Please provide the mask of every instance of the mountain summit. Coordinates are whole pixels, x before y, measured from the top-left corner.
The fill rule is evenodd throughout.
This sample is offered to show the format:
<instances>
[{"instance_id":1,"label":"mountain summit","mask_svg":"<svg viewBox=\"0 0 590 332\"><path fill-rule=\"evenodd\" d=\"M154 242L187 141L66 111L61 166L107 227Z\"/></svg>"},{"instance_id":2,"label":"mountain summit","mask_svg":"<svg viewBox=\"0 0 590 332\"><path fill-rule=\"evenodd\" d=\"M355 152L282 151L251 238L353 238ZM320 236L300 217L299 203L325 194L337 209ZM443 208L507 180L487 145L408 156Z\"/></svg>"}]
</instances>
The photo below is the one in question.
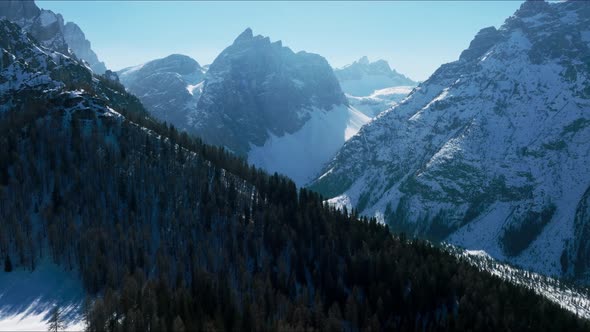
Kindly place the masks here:
<instances>
[{"instance_id":1,"label":"mountain summit","mask_svg":"<svg viewBox=\"0 0 590 332\"><path fill-rule=\"evenodd\" d=\"M271 135L280 136L297 132L310 117L312 109L329 110L336 105L346 105L346 100L327 61L319 55L303 52L294 53L280 42L271 42L269 38L258 35L254 37L252 30L248 28L237 37L232 45L222 51L209 68L203 89L203 93L198 104L198 110L190 119L193 128L208 142L225 146L238 153L245 154L250 150L251 144L261 146Z\"/></svg>"},{"instance_id":2,"label":"mountain summit","mask_svg":"<svg viewBox=\"0 0 590 332\"><path fill-rule=\"evenodd\" d=\"M472 249L482 249L494 256L546 274L570 276L587 280L590 269L590 162L590 70L588 59L590 52L590 12L586 2L571 1L557 3L527 2L498 29L488 28L481 30L457 61L442 66L426 81L419 86L398 106L385 112L348 141L312 187L333 199L334 203L350 205L365 214L381 216L393 229L447 241Z\"/></svg>"},{"instance_id":3,"label":"mountain summit","mask_svg":"<svg viewBox=\"0 0 590 332\"><path fill-rule=\"evenodd\" d=\"M69 22L65 24L62 16L49 10L41 9L35 4L33 0L4 0L0 2L0 18L5 18L17 24L27 32L29 33L44 46L64 54L68 54L70 49L77 57L87 62L93 71L99 74L104 74L106 70L104 63L99 61L98 57L91 48L90 42L86 39L84 34L81 30L75 23Z\"/></svg>"},{"instance_id":4,"label":"mountain summit","mask_svg":"<svg viewBox=\"0 0 590 332\"><path fill-rule=\"evenodd\" d=\"M128 91L139 97L150 113L157 119L173 124L178 128L187 130L187 115L196 108L205 74L204 70L197 61L185 55L174 54L164 58L151 61L144 64L124 69L118 72L121 81L126 87Z\"/></svg>"},{"instance_id":5,"label":"mountain summit","mask_svg":"<svg viewBox=\"0 0 590 332\"><path fill-rule=\"evenodd\" d=\"M404 75L399 73L390 67L387 61L383 60L378 60L371 63L365 55L360 59L349 65L334 71L344 92L353 96L368 96L377 90L398 86L415 86L418 84Z\"/></svg>"},{"instance_id":6,"label":"mountain summit","mask_svg":"<svg viewBox=\"0 0 590 332\"><path fill-rule=\"evenodd\" d=\"M347 105L347 100L328 62L320 55L303 52L294 52L279 41L271 42L269 38L254 34L248 27L205 69L200 67L196 61L185 56L175 55L119 71L119 76L129 91L137 95L155 117L168 122L178 128L201 137L205 142L222 146L239 155L247 157L250 162L271 172L278 172L292 177L299 185L303 185L320 172L322 166L332 158L345 141L357 132L362 125L371 119Z\"/></svg>"},{"instance_id":7,"label":"mountain summit","mask_svg":"<svg viewBox=\"0 0 590 332\"><path fill-rule=\"evenodd\" d=\"M345 92L350 105L372 118L384 111L395 106L408 95L417 83L394 70L390 67L387 61L383 60L379 60L372 62L365 56L364 56L352 64L335 70L336 75L344 92Z\"/></svg>"}]
</instances>

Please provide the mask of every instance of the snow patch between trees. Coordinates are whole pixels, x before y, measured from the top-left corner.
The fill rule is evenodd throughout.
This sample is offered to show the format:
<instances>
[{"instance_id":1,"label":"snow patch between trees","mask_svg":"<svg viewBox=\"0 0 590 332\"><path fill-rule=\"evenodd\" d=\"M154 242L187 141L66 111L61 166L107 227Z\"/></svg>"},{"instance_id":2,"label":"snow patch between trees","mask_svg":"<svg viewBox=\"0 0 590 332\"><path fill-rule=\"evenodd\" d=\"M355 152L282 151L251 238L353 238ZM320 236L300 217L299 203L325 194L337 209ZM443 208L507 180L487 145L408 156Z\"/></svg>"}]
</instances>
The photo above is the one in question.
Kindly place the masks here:
<instances>
[{"instance_id":1,"label":"snow patch between trees","mask_svg":"<svg viewBox=\"0 0 590 332\"><path fill-rule=\"evenodd\" d=\"M82 282L74 276L78 274L63 270L62 268L46 259L40 262L34 271L19 268L9 272L0 271L0 331L46 331L47 329L52 310L55 306L59 308L68 331L80 331L84 329L81 314L81 309L84 297Z\"/></svg>"}]
</instances>

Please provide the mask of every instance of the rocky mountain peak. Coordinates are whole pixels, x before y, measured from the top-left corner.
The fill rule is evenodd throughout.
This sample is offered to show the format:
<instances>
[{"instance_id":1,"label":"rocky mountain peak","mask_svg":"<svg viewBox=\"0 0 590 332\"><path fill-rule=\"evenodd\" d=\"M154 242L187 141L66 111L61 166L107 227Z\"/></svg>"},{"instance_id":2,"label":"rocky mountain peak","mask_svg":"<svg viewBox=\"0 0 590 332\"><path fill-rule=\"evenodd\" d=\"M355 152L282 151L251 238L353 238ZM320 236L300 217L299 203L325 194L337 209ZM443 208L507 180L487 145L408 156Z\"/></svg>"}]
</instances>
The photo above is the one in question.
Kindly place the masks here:
<instances>
[{"instance_id":1,"label":"rocky mountain peak","mask_svg":"<svg viewBox=\"0 0 590 332\"><path fill-rule=\"evenodd\" d=\"M95 73L102 74L107 70L105 64L99 60L96 54L91 48L91 43L87 40L85 35L78 25L72 22L67 22L63 28L63 35L68 45L75 55L87 62Z\"/></svg>"},{"instance_id":2,"label":"rocky mountain peak","mask_svg":"<svg viewBox=\"0 0 590 332\"><path fill-rule=\"evenodd\" d=\"M387 61L381 59L373 62L370 62L367 56L363 56L358 60L347 66L335 70L336 75L344 92L353 96L368 96L377 90L398 86L414 86L418 84L405 76L392 69Z\"/></svg>"},{"instance_id":3,"label":"rocky mountain peak","mask_svg":"<svg viewBox=\"0 0 590 332\"><path fill-rule=\"evenodd\" d=\"M4 16L6 18L11 21L18 21L24 19L26 20L35 18L39 16L41 11L35 4L33 0L5 0L0 2L0 16Z\"/></svg>"},{"instance_id":4,"label":"rocky mountain peak","mask_svg":"<svg viewBox=\"0 0 590 332\"><path fill-rule=\"evenodd\" d=\"M252 30L248 28L238 36L233 44L222 51L208 69L202 95L198 103L197 111L191 118L195 131L203 133L203 137L213 143L224 145L236 152L245 154L250 148L250 144L262 145L271 134L279 136L296 131L307 121L309 115L302 110L316 108L328 110L334 105L348 104L331 68L324 58L316 54L301 52L296 53L279 42L271 42L269 38L260 35L254 36Z\"/></svg>"},{"instance_id":5,"label":"rocky mountain peak","mask_svg":"<svg viewBox=\"0 0 590 332\"><path fill-rule=\"evenodd\" d=\"M517 11L514 15L522 18L529 17L545 12L553 10L550 4L544 0L526 0Z\"/></svg>"},{"instance_id":6,"label":"rocky mountain peak","mask_svg":"<svg viewBox=\"0 0 590 332\"><path fill-rule=\"evenodd\" d=\"M187 125L186 117L188 112L194 110L200 95L205 70L201 67L197 61L188 56L180 54L173 54L163 58L153 60L137 66L126 68L118 72L121 81L129 91L138 96L148 110L155 118L172 124L181 129L186 129Z\"/></svg>"},{"instance_id":7,"label":"rocky mountain peak","mask_svg":"<svg viewBox=\"0 0 590 332\"><path fill-rule=\"evenodd\" d=\"M488 50L502 38L502 33L492 26L480 30L475 37L471 42L469 48L463 51L460 56L460 59L467 60L471 60L480 56L484 54Z\"/></svg>"},{"instance_id":8,"label":"rocky mountain peak","mask_svg":"<svg viewBox=\"0 0 590 332\"><path fill-rule=\"evenodd\" d=\"M362 57L358 60L356 62L361 65L369 65L369 60L367 56L364 56Z\"/></svg>"},{"instance_id":9,"label":"rocky mountain peak","mask_svg":"<svg viewBox=\"0 0 590 332\"><path fill-rule=\"evenodd\" d=\"M253 33L252 29L248 27L234 40L234 44L246 41L253 39Z\"/></svg>"},{"instance_id":10,"label":"rocky mountain peak","mask_svg":"<svg viewBox=\"0 0 590 332\"><path fill-rule=\"evenodd\" d=\"M196 72L202 72L203 70L199 63L191 57L185 55L179 54L173 54L164 58L151 61L145 64L140 70L140 71L148 73L159 72L170 72L177 73L181 75L187 75L192 74Z\"/></svg>"},{"instance_id":11,"label":"rocky mountain peak","mask_svg":"<svg viewBox=\"0 0 590 332\"><path fill-rule=\"evenodd\" d=\"M5 1L0 1L0 18L3 17L17 24L26 31L38 40L42 46L49 48L64 54L70 54L70 50L79 58L87 62L94 72L101 74L107 70L103 62L99 62L98 58L91 48L90 42L86 39L84 34L76 24L69 22L66 25L62 16L49 10L41 9L31 0L22 1L9 0Z\"/></svg>"}]
</instances>

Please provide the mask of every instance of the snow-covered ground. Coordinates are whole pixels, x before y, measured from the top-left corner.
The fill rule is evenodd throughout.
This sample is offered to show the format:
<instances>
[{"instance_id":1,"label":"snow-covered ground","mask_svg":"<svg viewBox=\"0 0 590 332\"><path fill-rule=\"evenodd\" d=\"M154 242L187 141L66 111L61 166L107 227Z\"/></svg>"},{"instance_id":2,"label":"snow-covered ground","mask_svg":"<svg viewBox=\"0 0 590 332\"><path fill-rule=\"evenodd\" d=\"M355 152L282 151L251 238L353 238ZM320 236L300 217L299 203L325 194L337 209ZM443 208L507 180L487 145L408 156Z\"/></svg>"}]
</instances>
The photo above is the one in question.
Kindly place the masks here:
<instances>
[{"instance_id":1,"label":"snow-covered ground","mask_svg":"<svg viewBox=\"0 0 590 332\"><path fill-rule=\"evenodd\" d=\"M355 96L350 94L346 94L349 104L366 115L372 118L384 111L395 106L411 93L414 86L394 86L373 91L369 96Z\"/></svg>"},{"instance_id":2,"label":"snow-covered ground","mask_svg":"<svg viewBox=\"0 0 590 332\"><path fill-rule=\"evenodd\" d=\"M248 157L249 162L270 172L276 172L287 175L293 179L298 186L304 185L320 172L325 163L329 161L346 141L357 133L361 126L370 121L368 117L354 108L340 105L331 110L327 111L319 109L310 110L310 118L299 131L278 137L272 134L263 146L252 145Z\"/></svg>"},{"instance_id":3,"label":"snow-covered ground","mask_svg":"<svg viewBox=\"0 0 590 332\"><path fill-rule=\"evenodd\" d=\"M80 280L75 277L76 273L69 272L47 260L43 260L33 272L19 268L9 272L0 271L0 331L47 331L48 322L53 308L57 306L61 311L68 330L73 331L80 331L84 329L80 312L84 297L83 287Z\"/></svg>"},{"instance_id":4,"label":"snow-covered ground","mask_svg":"<svg viewBox=\"0 0 590 332\"><path fill-rule=\"evenodd\" d=\"M355 96L368 96L385 87L393 86L395 82L390 76L386 75L371 75L362 78L364 79L342 81L340 82L342 90L346 93Z\"/></svg>"},{"instance_id":5,"label":"snow-covered ground","mask_svg":"<svg viewBox=\"0 0 590 332\"><path fill-rule=\"evenodd\" d=\"M565 283L558 280L535 273L522 270L500 262L489 256L485 251L479 250L471 250L461 251L449 245L448 249L459 257L462 257L472 264L481 268L488 272L512 283L526 287L545 297L565 309L581 317L590 319L590 290L576 287Z\"/></svg>"}]
</instances>

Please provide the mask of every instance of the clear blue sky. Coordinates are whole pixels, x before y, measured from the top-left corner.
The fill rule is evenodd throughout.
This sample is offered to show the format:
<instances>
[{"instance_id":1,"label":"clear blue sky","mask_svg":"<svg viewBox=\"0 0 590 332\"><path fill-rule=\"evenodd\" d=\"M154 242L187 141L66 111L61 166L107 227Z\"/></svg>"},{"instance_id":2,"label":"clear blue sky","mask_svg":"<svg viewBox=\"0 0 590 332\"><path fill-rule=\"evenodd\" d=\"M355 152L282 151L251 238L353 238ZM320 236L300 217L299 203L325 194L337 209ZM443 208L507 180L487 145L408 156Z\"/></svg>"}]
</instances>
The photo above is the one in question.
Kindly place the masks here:
<instances>
[{"instance_id":1,"label":"clear blue sky","mask_svg":"<svg viewBox=\"0 0 590 332\"><path fill-rule=\"evenodd\" d=\"M387 60L392 67L416 80L425 80L441 64L455 60L480 29L492 25L498 27L519 7L522 1L440 1L314 2L205 2L183 1L37 1L38 6L62 14L65 21L73 21L81 27L101 60L110 68L116 70L175 53L187 54L203 65L209 63L247 27L251 27L255 33L269 36L273 41L280 40L295 51L303 50L323 55L334 67L340 67L366 55L372 60L381 58Z\"/></svg>"}]
</instances>

